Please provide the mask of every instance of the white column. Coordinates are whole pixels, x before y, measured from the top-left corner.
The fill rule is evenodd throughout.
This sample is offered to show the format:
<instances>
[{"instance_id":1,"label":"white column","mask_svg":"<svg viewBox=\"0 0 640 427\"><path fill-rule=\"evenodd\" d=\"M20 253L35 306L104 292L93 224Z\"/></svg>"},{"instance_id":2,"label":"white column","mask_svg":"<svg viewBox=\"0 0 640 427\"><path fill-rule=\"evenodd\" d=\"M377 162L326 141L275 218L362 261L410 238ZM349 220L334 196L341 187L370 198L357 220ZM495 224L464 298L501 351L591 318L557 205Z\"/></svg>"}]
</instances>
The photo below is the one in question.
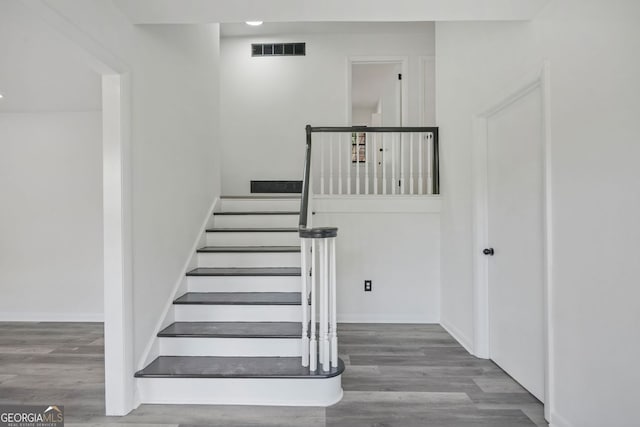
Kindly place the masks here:
<instances>
[{"instance_id":1,"label":"white column","mask_svg":"<svg viewBox=\"0 0 640 427\"><path fill-rule=\"evenodd\" d=\"M316 324L317 286L316 288L317 268L316 258L318 253L317 248L318 247L316 239L311 239L311 246L312 250L311 259L312 260L310 288L311 295L310 318L310 344L309 348L310 354L310 361L309 368L312 372L317 370L317 354L318 356L317 347Z\"/></svg>"},{"instance_id":2,"label":"white column","mask_svg":"<svg viewBox=\"0 0 640 427\"><path fill-rule=\"evenodd\" d=\"M373 177L374 175L373 182L374 194L378 195L378 173L377 169L378 157L377 152L378 154L378 148L379 134L377 133L372 134L374 138L373 147Z\"/></svg>"},{"instance_id":3,"label":"white column","mask_svg":"<svg viewBox=\"0 0 640 427\"><path fill-rule=\"evenodd\" d=\"M328 296L329 284L329 258L328 254L329 244L328 239L320 239L322 240L320 253L321 259L320 265L321 269L320 296L321 301L320 326L320 358L323 371L330 371L330 350L329 333L328 329L329 325L329 300Z\"/></svg>"},{"instance_id":4,"label":"white column","mask_svg":"<svg viewBox=\"0 0 640 427\"><path fill-rule=\"evenodd\" d=\"M337 289L336 280L336 238L330 238L330 257L329 261L330 265L330 303L331 307L330 320L330 334L331 356L331 366L336 367L338 366L338 349L337 326L337 297L336 293Z\"/></svg>"},{"instance_id":5,"label":"white column","mask_svg":"<svg viewBox=\"0 0 640 427\"><path fill-rule=\"evenodd\" d=\"M308 332L309 323L308 288L309 275L308 268L308 256L309 252L308 239L302 238L301 241L301 296L302 318L302 333L301 337L302 345L302 366L305 367L309 366L309 341Z\"/></svg>"},{"instance_id":6,"label":"white column","mask_svg":"<svg viewBox=\"0 0 640 427\"><path fill-rule=\"evenodd\" d=\"M391 184L392 194L396 194L397 185L396 168L396 152L397 148L396 139L396 135L392 133L391 136L391 140L392 148L391 152L392 156L391 161L392 162L391 167Z\"/></svg>"}]
</instances>

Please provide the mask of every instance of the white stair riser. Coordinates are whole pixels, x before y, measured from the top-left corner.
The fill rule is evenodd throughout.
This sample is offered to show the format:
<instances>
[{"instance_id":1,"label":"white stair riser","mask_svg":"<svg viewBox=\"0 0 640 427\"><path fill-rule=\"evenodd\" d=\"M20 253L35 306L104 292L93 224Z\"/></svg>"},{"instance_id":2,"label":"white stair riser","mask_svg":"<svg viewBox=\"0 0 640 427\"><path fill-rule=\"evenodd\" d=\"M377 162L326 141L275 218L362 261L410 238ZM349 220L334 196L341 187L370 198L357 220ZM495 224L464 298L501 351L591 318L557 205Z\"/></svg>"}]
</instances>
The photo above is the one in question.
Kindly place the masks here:
<instances>
[{"instance_id":1,"label":"white stair riser","mask_svg":"<svg viewBox=\"0 0 640 427\"><path fill-rule=\"evenodd\" d=\"M209 232L206 236L207 246L294 246L300 245L300 238L297 232Z\"/></svg>"},{"instance_id":2,"label":"white stair riser","mask_svg":"<svg viewBox=\"0 0 640 427\"><path fill-rule=\"evenodd\" d=\"M280 228L297 227L299 222L299 215L214 215L214 226L217 228Z\"/></svg>"},{"instance_id":3,"label":"white stair riser","mask_svg":"<svg viewBox=\"0 0 640 427\"><path fill-rule=\"evenodd\" d=\"M237 268L252 267L300 267L301 259L300 253L291 252L293 253L198 253L198 267L233 267Z\"/></svg>"},{"instance_id":4,"label":"white stair riser","mask_svg":"<svg viewBox=\"0 0 640 427\"><path fill-rule=\"evenodd\" d=\"M221 211L228 212L242 212L265 211L299 211L300 207L300 199L236 199L229 199L221 198Z\"/></svg>"},{"instance_id":5,"label":"white stair riser","mask_svg":"<svg viewBox=\"0 0 640 427\"><path fill-rule=\"evenodd\" d=\"M245 357L301 357L301 339L283 338L202 338L180 337L162 337L159 339L160 345L160 354L164 356L198 356Z\"/></svg>"},{"instance_id":6,"label":"white stair riser","mask_svg":"<svg viewBox=\"0 0 640 427\"><path fill-rule=\"evenodd\" d=\"M188 276L188 289L192 292L299 292L301 288L301 280L300 276Z\"/></svg>"},{"instance_id":7,"label":"white stair riser","mask_svg":"<svg viewBox=\"0 0 640 427\"><path fill-rule=\"evenodd\" d=\"M191 305L177 304L175 307L175 321L189 321L193 322L204 321L244 321L248 322L271 321L293 321L297 322L301 321L301 307L298 305Z\"/></svg>"},{"instance_id":8,"label":"white stair riser","mask_svg":"<svg viewBox=\"0 0 640 427\"><path fill-rule=\"evenodd\" d=\"M184 378L136 378L136 384L142 403L153 404L211 404L244 405L297 406L328 406L336 403L342 398L341 375L327 379L271 379L229 378L192 379Z\"/></svg>"}]
</instances>

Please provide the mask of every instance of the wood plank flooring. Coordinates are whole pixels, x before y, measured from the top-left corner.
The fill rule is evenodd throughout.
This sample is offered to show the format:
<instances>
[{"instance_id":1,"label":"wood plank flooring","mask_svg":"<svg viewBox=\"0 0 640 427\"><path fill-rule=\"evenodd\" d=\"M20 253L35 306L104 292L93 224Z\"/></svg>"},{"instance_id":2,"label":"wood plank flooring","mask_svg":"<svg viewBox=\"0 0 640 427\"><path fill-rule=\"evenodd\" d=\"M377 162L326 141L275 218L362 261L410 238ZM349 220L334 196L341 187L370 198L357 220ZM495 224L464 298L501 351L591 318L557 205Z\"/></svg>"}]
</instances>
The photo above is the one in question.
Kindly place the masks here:
<instances>
[{"instance_id":1,"label":"wood plank flooring","mask_svg":"<svg viewBox=\"0 0 640 427\"><path fill-rule=\"evenodd\" d=\"M438 325L339 324L340 355L347 367L343 376L344 400L330 408L143 405L125 417L105 417L104 410L103 326L98 323L0 323L0 404L65 404L66 426L174 427L219 426L324 426L475 427L520 427L545 426L542 405L491 361L477 359L469 354Z\"/></svg>"}]
</instances>

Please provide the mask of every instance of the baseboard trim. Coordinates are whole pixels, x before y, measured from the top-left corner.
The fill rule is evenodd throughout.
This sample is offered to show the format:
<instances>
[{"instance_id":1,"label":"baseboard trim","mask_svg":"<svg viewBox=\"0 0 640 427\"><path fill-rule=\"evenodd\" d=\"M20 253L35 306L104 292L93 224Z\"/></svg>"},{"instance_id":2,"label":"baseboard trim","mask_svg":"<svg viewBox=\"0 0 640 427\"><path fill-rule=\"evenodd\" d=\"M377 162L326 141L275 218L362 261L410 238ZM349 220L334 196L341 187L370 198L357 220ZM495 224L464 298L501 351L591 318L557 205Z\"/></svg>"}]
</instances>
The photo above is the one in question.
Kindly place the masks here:
<instances>
[{"instance_id":1,"label":"baseboard trim","mask_svg":"<svg viewBox=\"0 0 640 427\"><path fill-rule=\"evenodd\" d=\"M549 427L573 427L572 424L565 419L554 412L552 412L550 417L551 419L549 425Z\"/></svg>"},{"instance_id":2,"label":"baseboard trim","mask_svg":"<svg viewBox=\"0 0 640 427\"><path fill-rule=\"evenodd\" d=\"M101 323L104 321L104 317L103 313L56 313L34 312L0 312L0 321L3 322L97 322Z\"/></svg>"},{"instance_id":3,"label":"baseboard trim","mask_svg":"<svg viewBox=\"0 0 640 427\"><path fill-rule=\"evenodd\" d=\"M350 314L337 314L337 323L385 323L408 324L437 324L439 323L437 319L431 319L423 316L409 315L372 315Z\"/></svg>"},{"instance_id":4,"label":"baseboard trim","mask_svg":"<svg viewBox=\"0 0 640 427\"><path fill-rule=\"evenodd\" d=\"M471 345L471 341L458 329L445 320L441 319L440 323L443 328L457 341L471 354L474 354L473 350L473 346Z\"/></svg>"}]
</instances>

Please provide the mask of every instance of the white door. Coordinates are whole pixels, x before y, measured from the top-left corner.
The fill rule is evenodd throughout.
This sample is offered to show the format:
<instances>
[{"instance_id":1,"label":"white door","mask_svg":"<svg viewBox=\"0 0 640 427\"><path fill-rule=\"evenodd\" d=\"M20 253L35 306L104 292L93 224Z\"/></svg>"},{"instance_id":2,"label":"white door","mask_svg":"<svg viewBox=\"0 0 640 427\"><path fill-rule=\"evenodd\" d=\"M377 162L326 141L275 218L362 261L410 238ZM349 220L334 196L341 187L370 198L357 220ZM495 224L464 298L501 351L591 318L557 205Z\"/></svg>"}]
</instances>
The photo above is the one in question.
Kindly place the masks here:
<instances>
[{"instance_id":1,"label":"white door","mask_svg":"<svg viewBox=\"0 0 640 427\"><path fill-rule=\"evenodd\" d=\"M488 204L489 245L494 251L494 256L489 255L489 357L542 402L544 397L544 301L543 286L544 282L543 189L543 123L541 90L537 88L487 118Z\"/></svg>"}]
</instances>

